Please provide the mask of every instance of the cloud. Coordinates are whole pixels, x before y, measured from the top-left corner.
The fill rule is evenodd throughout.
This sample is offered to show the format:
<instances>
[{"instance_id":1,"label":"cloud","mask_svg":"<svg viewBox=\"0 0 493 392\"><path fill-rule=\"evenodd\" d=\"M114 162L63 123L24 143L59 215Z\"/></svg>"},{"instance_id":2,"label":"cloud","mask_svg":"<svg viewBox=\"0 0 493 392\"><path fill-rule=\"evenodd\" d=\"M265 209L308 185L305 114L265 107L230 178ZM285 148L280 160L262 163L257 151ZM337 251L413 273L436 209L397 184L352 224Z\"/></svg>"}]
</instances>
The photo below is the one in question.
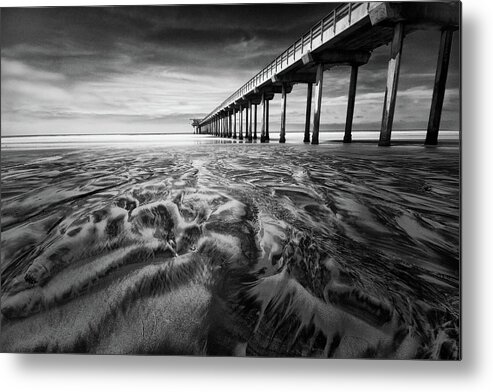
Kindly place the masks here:
<instances>
[{"instance_id":1,"label":"cloud","mask_svg":"<svg viewBox=\"0 0 493 392\"><path fill-rule=\"evenodd\" d=\"M6 59L2 59L1 63L2 73L2 78L9 79L16 79L18 78L26 80L36 80L40 81L53 82L59 81L65 79L64 75L58 73L47 71L37 69L29 66L18 61Z\"/></svg>"},{"instance_id":2,"label":"cloud","mask_svg":"<svg viewBox=\"0 0 493 392\"><path fill-rule=\"evenodd\" d=\"M226 92L233 90L243 82L244 75L231 77L226 75L221 78L221 84L217 83L217 77L185 72L176 67L150 65L144 68L123 73L113 73L91 80L69 80L62 74L38 71L29 66L18 61L2 60L2 128L6 135L21 131L26 132L28 119L38 119L30 124L39 125L39 121L61 119L60 124L55 131L59 132L62 125L68 131L74 127L79 129L78 121L104 118L113 120L117 123L132 121L135 125L132 131L139 132L138 119L144 124L150 121L161 121L163 127L170 122L181 122L180 130L189 131L189 119L198 116L205 116L219 101L223 100ZM66 121L73 118L74 125ZM108 121L103 121L100 129ZM105 133L105 128L97 130ZM91 129L97 128L92 124Z\"/></svg>"},{"instance_id":3,"label":"cloud","mask_svg":"<svg viewBox=\"0 0 493 392\"><path fill-rule=\"evenodd\" d=\"M189 118L204 116L236 90L337 4L318 3L291 5L209 5L149 7L99 7L11 8L1 11L2 50L2 134L46 132L85 132L102 132L125 129L128 133L153 130L190 132ZM408 125L421 124L427 118L436 62L439 33L413 33L405 41L396 119ZM354 120L378 124L385 87L388 49L384 46L374 51L369 63L360 69ZM349 74L349 67L337 67L325 72L322 122L342 124L345 120ZM455 37L444 109L444 120L452 122L459 117L459 76L458 43ZM299 84L288 97L288 122L303 123L307 88ZM272 105L273 118L278 115L277 95Z\"/></svg>"}]
</instances>

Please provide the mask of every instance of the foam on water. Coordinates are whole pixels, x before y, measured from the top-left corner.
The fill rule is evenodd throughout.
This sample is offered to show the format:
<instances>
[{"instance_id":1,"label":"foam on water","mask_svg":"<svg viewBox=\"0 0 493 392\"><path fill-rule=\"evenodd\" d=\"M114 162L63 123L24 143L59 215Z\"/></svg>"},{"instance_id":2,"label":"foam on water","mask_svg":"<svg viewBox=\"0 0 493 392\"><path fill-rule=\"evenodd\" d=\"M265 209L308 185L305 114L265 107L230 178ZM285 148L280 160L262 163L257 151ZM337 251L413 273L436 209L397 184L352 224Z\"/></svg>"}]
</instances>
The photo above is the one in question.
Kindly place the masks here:
<instances>
[{"instance_id":1,"label":"foam on water","mask_svg":"<svg viewBox=\"0 0 493 392\"><path fill-rule=\"evenodd\" d=\"M2 152L2 318L1 349L8 352L82 352L105 353L410 358L457 358L459 354L459 155L456 147L426 149L421 147L401 146L383 150L372 145L330 146L237 144L121 149L58 150Z\"/></svg>"}]
</instances>

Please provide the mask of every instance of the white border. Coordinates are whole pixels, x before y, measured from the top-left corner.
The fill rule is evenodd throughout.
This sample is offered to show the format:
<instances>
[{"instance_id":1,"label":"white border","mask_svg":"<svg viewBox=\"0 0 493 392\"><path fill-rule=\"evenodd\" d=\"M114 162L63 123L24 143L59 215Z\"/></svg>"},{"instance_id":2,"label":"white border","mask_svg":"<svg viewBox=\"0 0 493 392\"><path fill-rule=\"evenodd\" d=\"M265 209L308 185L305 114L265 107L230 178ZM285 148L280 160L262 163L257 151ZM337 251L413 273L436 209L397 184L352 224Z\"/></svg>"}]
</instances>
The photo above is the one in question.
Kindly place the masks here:
<instances>
[{"instance_id":1,"label":"white border","mask_svg":"<svg viewBox=\"0 0 493 392\"><path fill-rule=\"evenodd\" d=\"M493 298L493 260L489 259L493 218L492 213L493 127L491 123L493 86L492 77L493 2L481 0L463 0L463 183L462 236L463 252L463 362L389 361L354 361L263 359L148 357L126 357L58 355L12 355L0 354L0 385L3 391L119 391L166 391L183 390L212 391L255 391L259 390L280 391L403 391L489 391L493 384L493 336L492 302ZM1 6L88 5L117 4L163 4L163 1L45 1L18 1L2 0ZM180 1L180 3L200 3L197 1ZM231 1L215 1L215 3L231 3Z\"/></svg>"}]
</instances>

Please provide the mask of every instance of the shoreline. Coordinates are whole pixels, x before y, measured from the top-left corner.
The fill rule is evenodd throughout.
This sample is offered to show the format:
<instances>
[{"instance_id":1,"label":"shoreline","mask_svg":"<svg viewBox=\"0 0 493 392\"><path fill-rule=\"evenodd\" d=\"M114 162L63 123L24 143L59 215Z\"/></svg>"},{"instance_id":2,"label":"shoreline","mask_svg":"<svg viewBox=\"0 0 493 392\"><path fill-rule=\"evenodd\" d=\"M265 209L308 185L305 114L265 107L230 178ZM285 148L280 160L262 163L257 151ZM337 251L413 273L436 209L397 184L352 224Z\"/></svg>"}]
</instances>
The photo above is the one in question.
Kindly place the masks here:
<instances>
[{"instance_id":1,"label":"shoreline","mask_svg":"<svg viewBox=\"0 0 493 392\"><path fill-rule=\"evenodd\" d=\"M144 148L208 145L209 144L279 144L279 133L270 133L272 135L268 143L261 143L259 139L255 140L224 138L203 134L199 135L191 134L121 134L79 135L17 136L1 136L1 150L6 151L87 148ZM343 132L321 132L319 145L341 145L348 146L352 144L378 144L378 131L360 131L355 133L352 143L343 143ZM416 130L414 131L394 131L393 135L392 146L407 145L424 146L425 130ZM442 131L437 146L461 146L461 131ZM287 132L285 145L308 145L303 140L303 132Z\"/></svg>"},{"instance_id":2,"label":"shoreline","mask_svg":"<svg viewBox=\"0 0 493 392\"><path fill-rule=\"evenodd\" d=\"M189 132L115 132L113 133L81 133L37 134L2 135L0 137L1 138L30 137L48 137L93 136L120 136L139 135L150 136L148 135L157 136L175 136L179 135L188 136L186 135L204 136L217 137L213 135L204 133L202 134L196 134ZM407 128L403 129L396 129L392 132L426 132L426 129L422 128ZM343 133L344 129L328 129L320 131L320 134ZM377 129L358 129L356 130L352 130L352 133L381 132ZM440 132L447 132L460 133L460 129L441 129ZM303 131L286 130L286 134L293 134L302 133Z\"/></svg>"}]
</instances>

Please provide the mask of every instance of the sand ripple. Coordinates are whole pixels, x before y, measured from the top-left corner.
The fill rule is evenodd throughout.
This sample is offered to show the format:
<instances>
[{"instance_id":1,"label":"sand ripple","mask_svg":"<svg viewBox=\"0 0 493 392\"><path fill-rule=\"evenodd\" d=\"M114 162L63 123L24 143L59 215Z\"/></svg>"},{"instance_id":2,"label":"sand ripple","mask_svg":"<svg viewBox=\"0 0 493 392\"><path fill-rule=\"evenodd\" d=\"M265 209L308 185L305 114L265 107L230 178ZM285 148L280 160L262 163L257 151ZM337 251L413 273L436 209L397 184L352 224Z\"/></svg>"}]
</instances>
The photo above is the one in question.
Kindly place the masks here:
<instances>
[{"instance_id":1,"label":"sand ripple","mask_svg":"<svg viewBox=\"0 0 493 392\"><path fill-rule=\"evenodd\" d=\"M2 328L0 344L4 352L81 352L127 354L163 354L410 358L457 358L459 354L459 174L458 151L452 148L433 150L404 146L383 151L372 146L358 145L342 149L329 146L204 145L157 150L142 150L6 152L2 154Z\"/></svg>"}]
</instances>

